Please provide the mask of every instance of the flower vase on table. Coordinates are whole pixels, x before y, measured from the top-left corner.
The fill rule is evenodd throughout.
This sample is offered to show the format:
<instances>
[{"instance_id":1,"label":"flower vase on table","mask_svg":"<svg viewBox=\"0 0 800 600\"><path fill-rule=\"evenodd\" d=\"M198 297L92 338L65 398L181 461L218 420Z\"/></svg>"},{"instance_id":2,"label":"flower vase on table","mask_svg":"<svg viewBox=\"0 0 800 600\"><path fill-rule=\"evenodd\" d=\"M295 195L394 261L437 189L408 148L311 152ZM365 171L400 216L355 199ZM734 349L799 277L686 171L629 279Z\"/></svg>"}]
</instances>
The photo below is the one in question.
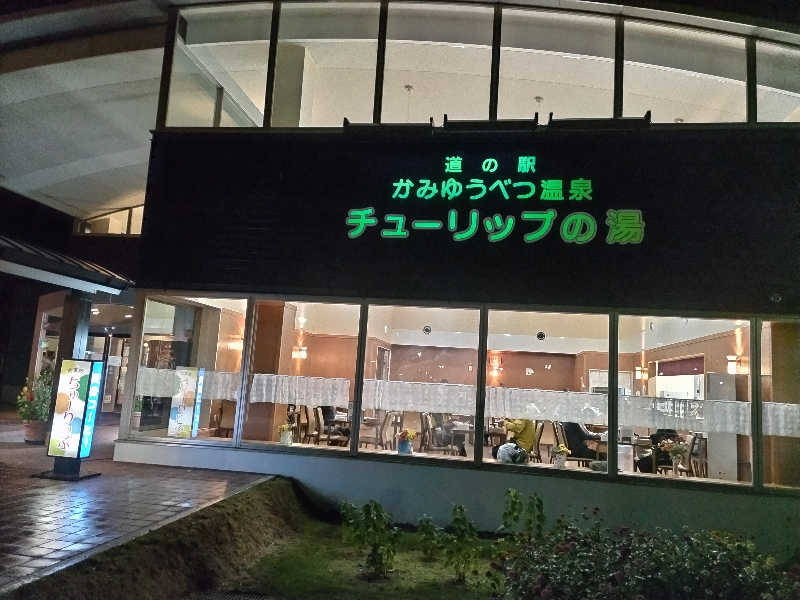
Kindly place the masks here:
<instances>
[{"instance_id":1,"label":"flower vase on table","mask_svg":"<svg viewBox=\"0 0 800 600\"><path fill-rule=\"evenodd\" d=\"M556 469L565 469L566 465L566 458L571 452L566 446L565 444L560 444L552 450L551 453L553 457L553 464Z\"/></svg>"},{"instance_id":2,"label":"flower vase on table","mask_svg":"<svg viewBox=\"0 0 800 600\"><path fill-rule=\"evenodd\" d=\"M280 445L292 445L293 441L293 434L292 430L291 425L287 424L288 425L282 425L280 429Z\"/></svg>"},{"instance_id":3,"label":"flower vase on table","mask_svg":"<svg viewBox=\"0 0 800 600\"><path fill-rule=\"evenodd\" d=\"M413 452L413 448L411 443L416 434L413 430L404 429L397 434L397 453L402 454L411 455Z\"/></svg>"}]
</instances>

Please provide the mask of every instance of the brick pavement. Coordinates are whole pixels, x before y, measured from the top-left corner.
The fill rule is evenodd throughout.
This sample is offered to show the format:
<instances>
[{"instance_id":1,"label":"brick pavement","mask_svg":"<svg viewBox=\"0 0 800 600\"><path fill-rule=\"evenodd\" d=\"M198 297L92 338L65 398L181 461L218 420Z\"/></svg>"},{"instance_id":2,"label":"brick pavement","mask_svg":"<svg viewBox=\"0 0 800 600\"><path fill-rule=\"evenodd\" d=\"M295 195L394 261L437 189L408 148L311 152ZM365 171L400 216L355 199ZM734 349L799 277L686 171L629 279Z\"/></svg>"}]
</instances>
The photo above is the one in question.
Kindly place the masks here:
<instances>
[{"instance_id":1,"label":"brick pavement","mask_svg":"<svg viewBox=\"0 0 800 600\"><path fill-rule=\"evenodd\" d=\"M63 482L34 478L30 475L52 468L52 459L47 459L44 446L29 446L20 441L14 425L0 425L0 595L32 580L75 563L95 553L138 536L248 487L263 479L262 475L112 462L111 457L117 426L113 419L105 418L96 429L93 458L84 462L82 472L100 472L101 476L76 482Z\"/></svg>"}]
</instances>

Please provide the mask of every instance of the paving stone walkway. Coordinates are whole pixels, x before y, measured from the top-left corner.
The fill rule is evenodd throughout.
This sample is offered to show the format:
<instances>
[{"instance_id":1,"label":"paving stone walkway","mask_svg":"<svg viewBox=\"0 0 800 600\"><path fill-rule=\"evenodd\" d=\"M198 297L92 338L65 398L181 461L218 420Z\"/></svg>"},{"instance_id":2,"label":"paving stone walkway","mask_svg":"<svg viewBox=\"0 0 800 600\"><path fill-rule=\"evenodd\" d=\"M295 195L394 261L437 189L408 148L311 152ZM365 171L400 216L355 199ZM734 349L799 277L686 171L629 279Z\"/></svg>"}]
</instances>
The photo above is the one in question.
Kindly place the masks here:
<instances>
[{"instance_id":1,"label":"paving stone walkway","mask_svg":"<svg viewBox=\"0 0 800 600\"><path fill-rule=\"evenodd\" d=\"M111 424L100 424L96 429L93 459L84 462L82 472L100 472L101 476L76 482L59 482L30 476L51 468L52 459L47 459L44 446L29 446L17 440L19 425L0 425L0 595L30 581L75 563L95 553L143 534L248 487L264 479L261 475L232 472L177 468L114 462L110 459L117 426L111 418Z\"/></svg>"}]
</instances>

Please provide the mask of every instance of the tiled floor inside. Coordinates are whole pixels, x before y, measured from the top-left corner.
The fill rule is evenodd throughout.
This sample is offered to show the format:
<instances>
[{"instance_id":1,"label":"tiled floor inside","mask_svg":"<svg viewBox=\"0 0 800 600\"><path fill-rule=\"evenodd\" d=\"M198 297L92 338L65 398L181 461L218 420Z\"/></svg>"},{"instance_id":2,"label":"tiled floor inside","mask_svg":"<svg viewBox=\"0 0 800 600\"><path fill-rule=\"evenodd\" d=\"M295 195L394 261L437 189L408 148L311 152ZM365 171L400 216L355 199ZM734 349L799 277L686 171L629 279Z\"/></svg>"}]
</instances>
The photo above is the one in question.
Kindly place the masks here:
<instances>
[{"instance_id":1,"label":"tiled floor inside","mask_svg":"<svg viewBox=\"0 0 800 600\"><path fill-rule=\"evenodd\" d=\"M100 476L76 482L64 482L35 478L30 475L52 468L52 459L47 459L44 446L28 446L16 440L15 425L0 424L0 594L24 583L74 563L94 553L137 536L252 485L264 476L244 473L177 468L114 462L110 459L117 425L111 418L109 423L97 427L94 459L83 462L82 472L101 472Z\"/></svg>"}]
</instances>

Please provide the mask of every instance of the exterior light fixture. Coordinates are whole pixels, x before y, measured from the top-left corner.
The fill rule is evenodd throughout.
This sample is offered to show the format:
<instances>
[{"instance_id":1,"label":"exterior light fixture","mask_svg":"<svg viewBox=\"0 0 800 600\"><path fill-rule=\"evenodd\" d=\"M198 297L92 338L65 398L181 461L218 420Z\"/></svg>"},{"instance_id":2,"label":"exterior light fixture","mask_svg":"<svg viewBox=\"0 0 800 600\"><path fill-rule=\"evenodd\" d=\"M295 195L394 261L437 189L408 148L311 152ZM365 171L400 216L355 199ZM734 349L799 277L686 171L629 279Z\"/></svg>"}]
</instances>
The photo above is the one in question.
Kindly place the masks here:
<instances>
[{"instance_id":1,"label":"exterior light fixture","mask_svg":"<svg viewBox=\"0 0 800 600\"><path fill-rule=\"evenodd\" d=\"M638 366L636 366L635 369L635 379L640 380L642 379L642 367Z\"/></svg>"},{"instance_id":2,"label":"exterior light fixture","mask_svg":"<svg viewBox=\"0 0 800 600\"><path fill-rule=\"evenodd\" d=\"M739 358L737 355L726 355L727 363L727 374L737 374L737 366Z\"/></svg>"},{"instance_id":3,"label":"exterior light fixture","mask_svg":"<svg viewBox=\"0 0 800 600\"><path fill-rule=\"evenodd\" d=\"M294 346L291 355L292 359L298 359L303 360L307 358L307 347L303 346Z\"/></svg>"}]
</instances>

